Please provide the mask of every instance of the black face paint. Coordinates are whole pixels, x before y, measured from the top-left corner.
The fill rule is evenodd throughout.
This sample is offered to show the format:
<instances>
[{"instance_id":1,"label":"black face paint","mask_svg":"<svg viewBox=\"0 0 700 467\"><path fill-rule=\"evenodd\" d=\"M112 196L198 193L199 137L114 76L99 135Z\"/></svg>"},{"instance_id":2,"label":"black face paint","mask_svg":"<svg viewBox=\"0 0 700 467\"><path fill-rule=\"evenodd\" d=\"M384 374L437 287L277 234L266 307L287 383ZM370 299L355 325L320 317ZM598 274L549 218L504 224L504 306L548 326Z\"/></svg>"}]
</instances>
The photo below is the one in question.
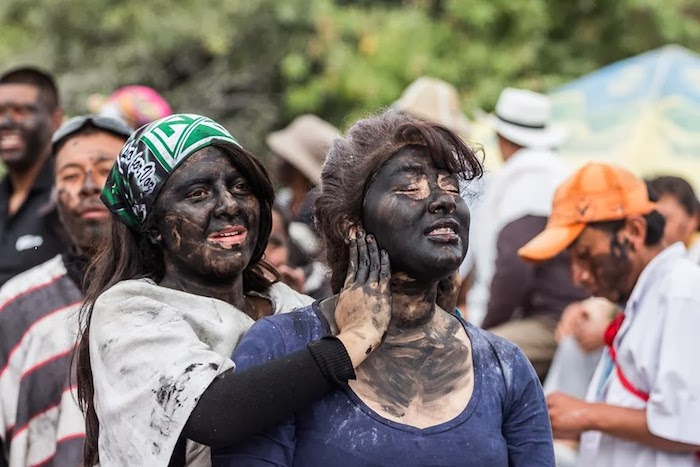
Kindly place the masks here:
<instances>
[{"instance_id":1,"label":"black face paint","mask_svg":"<svg viewBox=\"0 0 700 467\"><path fill-rule=\"evenodd\" d=\"M603 297L617 303L624 303L627 299L631 291L628 291L625 284L632 270L632 263L629 257L629 252L634 246L626 239L621 242L617 239L617 235L612 235L610 241L610 253L593 255L590 259L590 267L591 273L595 281L595 290L592 290L593 295Z\"/></svg>"},{"instance_id":2,"label":"black face paint","mask_svg":"<svg viewBox=\"0 0 700 467\"><path fill-rule=\"evenodd\" d=\"M10 168L21 172L29 169L34 166L49 143L51 135L51 115L42 99L38 88L32 85L8 83L0 85L0 131L2 135L0 139L0 156Z\"/></svg>"},{"instance_id":3,"label":"black face paint","mask_svg":"<svg viewBox=\"0 0 700 467\"><path fill-rule=\"evenodd\" d=\"M445 170L438 169L424 149L409 147L398 152L381 167L367 189L363 209L363 225L367 232L375 236L379 245L388 251L391 261L392 272L406 274L411 278L421 281L436 282L448 276L459 267L467 251L470 217L468 208L459 193L459 185L457 177Z\"/></svg>"},{"instance_id":4,"label":"black face paint","mask_svg":"<svg viewBox=\"0 0 700 467\"><path fill-rule=\"evenodd\" d=\"M166 276L173 275L177 279L222 284L235 282L248 265L254 251L259 229L260 206L246 179L222 150L212 146L193 154L176 169L165 184L155 203L156 229L165 254Z\"/></svg>"}]
</instances>

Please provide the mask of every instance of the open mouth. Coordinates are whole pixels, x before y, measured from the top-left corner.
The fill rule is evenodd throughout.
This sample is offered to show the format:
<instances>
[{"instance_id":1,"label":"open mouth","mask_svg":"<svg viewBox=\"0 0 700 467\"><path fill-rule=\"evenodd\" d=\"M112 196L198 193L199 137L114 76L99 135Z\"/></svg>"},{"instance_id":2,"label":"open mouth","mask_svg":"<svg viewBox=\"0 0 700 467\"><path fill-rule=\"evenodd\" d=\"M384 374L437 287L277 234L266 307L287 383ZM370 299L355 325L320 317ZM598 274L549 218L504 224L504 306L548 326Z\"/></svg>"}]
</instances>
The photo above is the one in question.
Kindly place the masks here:
<instances>
[{"instance_id":1,"label":"open mouth","mask_svg":"<svg viewBox=\"0 0 700 467\"><path fill-rule=\"evenodd\" d=\"M0 151L11 151L20 150L23 146L23 141L21 136L19 132L15 131L4 131L0 133Z\"/></svg>"},{"instance_id":2,"label":"open mouth","mask_svg":"<svg viewBox=\"0 0 700 467\"><path fill-rule=\"evenodd\" d=\"M447 221L438 223L428 228L425 232L426 237L431 240L441 243L453 243L459 241L459 227L457 223L453 221Z\"/></svg>"},{"instance_id":3,"label":"open mouth","mask_svg":"<svg viewBox=\"0 0 700 467\"><path fill-rule=\"evenodd\" d=\"M247 231L244 227L239 225L226 228L209 235L207 239L210 242L220 245L221 247L229 249L243 244L247 236Z\"/></svg>"}]
</instances>

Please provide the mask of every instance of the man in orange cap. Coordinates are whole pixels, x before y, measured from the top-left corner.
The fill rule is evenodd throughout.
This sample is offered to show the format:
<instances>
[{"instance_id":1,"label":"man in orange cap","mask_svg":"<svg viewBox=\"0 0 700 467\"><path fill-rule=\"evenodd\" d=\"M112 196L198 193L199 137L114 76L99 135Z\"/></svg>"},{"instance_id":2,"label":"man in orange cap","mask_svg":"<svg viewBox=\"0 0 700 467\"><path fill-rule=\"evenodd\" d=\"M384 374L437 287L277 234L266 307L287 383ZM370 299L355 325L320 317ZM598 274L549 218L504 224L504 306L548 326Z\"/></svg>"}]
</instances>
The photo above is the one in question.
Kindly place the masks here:
<instances>
[{"instance_id":1,"label":"man in orange cap","mask_svg":"<svg viewBox=\"0 0 700 467\"><path fill-rule=\"evenodd\" d=\"M608 348L601 359L584 401L558 393L549 396L548 403L555 438L581 439L579 465L612 466L699 466L700 461L696 454L700 449L700 368L696 355L700 347L697 331L700 327L700 268L688 259L682 243L667 246L663 239L665 220L655 209L644 181L623 169L609 164L591 163L581 168L558 188L554 196L552 213L544 231L518 251L520 256L529 261L544 261L568 249L574 282L585 287L592 294L619 303L624 311L612 322L605 335Z\"/></svg>"}]
</instances>

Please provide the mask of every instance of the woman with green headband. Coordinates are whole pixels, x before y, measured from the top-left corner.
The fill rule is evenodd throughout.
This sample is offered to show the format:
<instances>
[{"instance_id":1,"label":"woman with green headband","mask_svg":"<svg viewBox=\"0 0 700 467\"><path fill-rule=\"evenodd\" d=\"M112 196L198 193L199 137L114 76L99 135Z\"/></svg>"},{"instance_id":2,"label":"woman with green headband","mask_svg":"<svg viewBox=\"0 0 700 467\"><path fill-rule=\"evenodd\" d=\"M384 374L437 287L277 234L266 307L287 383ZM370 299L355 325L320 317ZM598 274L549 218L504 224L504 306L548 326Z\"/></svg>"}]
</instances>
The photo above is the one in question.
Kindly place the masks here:
<instances>
[{"instance_id":1,"label":"woman with green headband","mask_svg":"<svg viewBox=\"0 0 700 467\"><path fill-rule=\"evenodd\" d=\"M354 377L354 370L380 343L389 323L390 305L385 297L390 274L387 255L369 257L364 235L349 242L354 260L334 316L340 330L335 337L326 337L285 358L239 374L229 357L243 333L260 317L291 310L312 302L274 279L277 273L262 260L270 232L273 190L264 167L220 125L205 117L181 114L167 117L141 128L125 143L103 191L102 199L113 214L109 238L90 268L77 366L79 396L86 414L85 465L210 465L207 446L229 446L276 423ZM367 274L367 269L379 270L381 274Z\"/></svg>"}]
</instances>

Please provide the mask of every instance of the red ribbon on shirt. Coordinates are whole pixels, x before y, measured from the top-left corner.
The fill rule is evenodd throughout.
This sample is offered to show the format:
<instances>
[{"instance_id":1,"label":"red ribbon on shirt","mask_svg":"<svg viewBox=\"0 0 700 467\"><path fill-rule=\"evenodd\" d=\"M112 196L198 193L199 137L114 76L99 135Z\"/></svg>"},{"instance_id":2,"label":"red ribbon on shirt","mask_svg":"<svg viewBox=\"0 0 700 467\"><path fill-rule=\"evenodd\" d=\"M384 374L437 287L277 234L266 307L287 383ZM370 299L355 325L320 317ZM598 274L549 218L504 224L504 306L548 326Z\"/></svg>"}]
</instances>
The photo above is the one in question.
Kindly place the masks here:
<instances>
[{"instance_id":1,"label":"red ribbon on shirt","mask_svg":"<svg viewBox=\"0 0 700 467\"><path fill-rule=\"evenodd\" d=\"M625 389L645 402L649 401L650 394L636 388L625 376L617 362L616 353L613 343L615 338L621 327L625 317L624 313L620 313L609 325L604 334L604 341L608 347L611 358L616 370L618 378ZM696 459L700 460L700 451L695 453Z\"/></svg>"},{"instance_id":2,"label":"red ribbon on shirt","mask_svg":"<svg viewBox=\"0 0 700 467\"><path fill-rule=\"evenodd\" d=\"M616 351L613 344L615 338L621 327L625 317L624 313L620 313L609 325L604 334L604 340L608 348L610 356L615 367L618 378L625 389L629 392L645 402L649 400L650 395L647 393L637 388L627 379L617 361L616 355Z\"/></svg>"}]
</instances>

